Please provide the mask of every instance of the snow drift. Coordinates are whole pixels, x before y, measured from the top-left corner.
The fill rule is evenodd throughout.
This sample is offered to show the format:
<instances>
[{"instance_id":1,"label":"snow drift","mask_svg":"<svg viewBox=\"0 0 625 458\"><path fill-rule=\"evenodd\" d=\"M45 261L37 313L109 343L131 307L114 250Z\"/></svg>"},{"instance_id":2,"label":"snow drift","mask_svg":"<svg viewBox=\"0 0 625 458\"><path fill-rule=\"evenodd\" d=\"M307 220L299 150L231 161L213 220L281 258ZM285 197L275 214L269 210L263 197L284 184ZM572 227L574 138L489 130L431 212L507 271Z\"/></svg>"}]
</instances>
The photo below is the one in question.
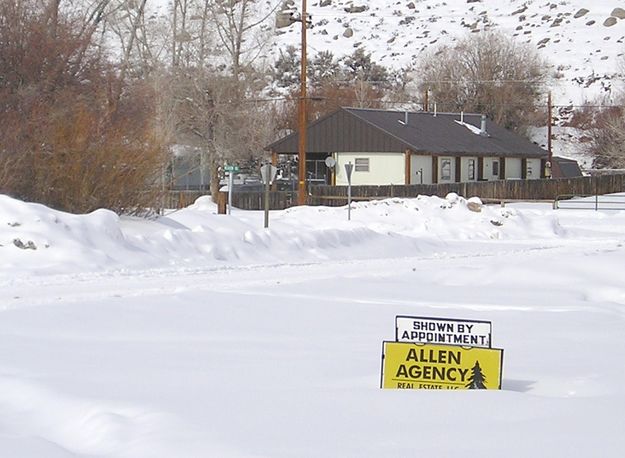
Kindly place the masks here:
<instances>
[{"instance_id":1,"label":"snow drift","mask_svg":"<svg viewBox=\"0 0 625 458\"><path fill-rule=\"evenodd\" d=\"M129 268L160 268L169 266L319 261L326 259L353 259L407 256L430 251L450 241L517 238L556 237L563 233L555 216L532 216L515 209L483 206L478 198L468 200L451 193L445 199L421 196L411 199L392 199L352 204L352 221L347 221L347 207L296 207L271 214L270 229L262 228L262 212L234 211L232 216L219 215L209 197L202 197L189 207L151 221L121 216L104 209L83 215L74 215L54 210L39 204L27 203L0 195L0 271L7 273L19 266L21 270L33 273L61 273Z\"/></svg>"}]
</instances>

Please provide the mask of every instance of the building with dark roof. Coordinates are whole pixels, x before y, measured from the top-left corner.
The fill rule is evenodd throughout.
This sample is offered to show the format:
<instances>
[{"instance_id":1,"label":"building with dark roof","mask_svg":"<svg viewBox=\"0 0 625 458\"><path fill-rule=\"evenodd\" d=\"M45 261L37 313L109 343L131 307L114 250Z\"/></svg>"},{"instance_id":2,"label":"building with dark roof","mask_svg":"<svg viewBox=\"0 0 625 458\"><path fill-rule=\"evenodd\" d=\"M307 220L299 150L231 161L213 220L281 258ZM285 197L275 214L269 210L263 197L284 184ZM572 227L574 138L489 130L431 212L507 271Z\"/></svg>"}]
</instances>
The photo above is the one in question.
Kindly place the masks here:
<instances>
[{"instance_id":1,"label":"building with dark roof","mask_svg":"<svg viewBox=\"0 0 625 458\"><path fill-rule=\"evenodd\" d=\"M582 170L576 160L555 156L554 156L552 160L552 178L572 178L579 177L583 176Z\"/></svg>"},{"instance_id":2,"label":"building with dark roof","mask_svg":"<svg viewBox=\"0 0 625 458\"><path fill-rule=\"evenodd\" d=\"M537 179L543 177L548 153L537 145L477 114L460 114L379 110L369 109L342 108L308 125L307 133L307 171L313 178L331 184L346 184L344 165L350 162L355 165L351 183L364 185L409 184L423 184L510 179ZM275 154L298 154L298 132L293 132L265 148ZM337 162L335 173L329 174L324 163L326 156L332 156Z\"/></svg>"}]
</instances>

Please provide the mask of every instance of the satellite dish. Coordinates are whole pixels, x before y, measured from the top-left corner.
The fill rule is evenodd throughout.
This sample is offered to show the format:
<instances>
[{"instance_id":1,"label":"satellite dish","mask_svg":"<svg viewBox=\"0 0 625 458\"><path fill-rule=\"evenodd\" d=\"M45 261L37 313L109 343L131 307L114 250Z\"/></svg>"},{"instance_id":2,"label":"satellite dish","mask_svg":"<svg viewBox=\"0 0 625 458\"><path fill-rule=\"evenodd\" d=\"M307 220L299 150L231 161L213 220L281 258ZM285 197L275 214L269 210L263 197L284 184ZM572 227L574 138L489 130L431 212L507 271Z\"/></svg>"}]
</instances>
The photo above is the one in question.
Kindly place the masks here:
<instances>
[{"instance_id":1,"label":"satellite dish","mask_svg":"<svg viewBox=\"0 0 625 458\"><path fill-rule=\"evenodd\" d=\"M327 167L331 168L335 167L336 163L336 161L332 156L328 156L325 160L325 163Z\"/></svg>"}]
</instances>

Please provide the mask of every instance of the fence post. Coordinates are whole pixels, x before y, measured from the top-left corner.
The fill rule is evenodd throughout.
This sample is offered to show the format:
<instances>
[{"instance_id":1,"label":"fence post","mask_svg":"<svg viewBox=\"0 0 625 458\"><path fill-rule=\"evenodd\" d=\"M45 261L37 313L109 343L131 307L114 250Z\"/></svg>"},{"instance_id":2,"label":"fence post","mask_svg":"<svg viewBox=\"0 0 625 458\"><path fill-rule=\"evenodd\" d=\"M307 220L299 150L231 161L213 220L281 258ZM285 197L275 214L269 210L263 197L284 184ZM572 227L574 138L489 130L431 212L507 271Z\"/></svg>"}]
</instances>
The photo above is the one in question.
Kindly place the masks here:
<instances>
[{"instance_id":1,"label":"fence post","mask_svg":"<svg viewBox=\"0 0 625 458\"><path fill-rule=\"evenodd\" d=\"M598 177L595 177L594 181L595 187L595 211L598 211Z\"/></svg>"},{"instance_id":2,"label":"fence post","mask_svg":"<svg viewBox=\"0 0 625 458\"><path fill-rule=\"evenodd\" d=\"M218 207L218 214L225 214L227 213L226 209L227 205L227 201L228 197L227 198L227 193L220 191L219 190L218 197L218 203L217 201Z\"/></svg>"}]
</instances>

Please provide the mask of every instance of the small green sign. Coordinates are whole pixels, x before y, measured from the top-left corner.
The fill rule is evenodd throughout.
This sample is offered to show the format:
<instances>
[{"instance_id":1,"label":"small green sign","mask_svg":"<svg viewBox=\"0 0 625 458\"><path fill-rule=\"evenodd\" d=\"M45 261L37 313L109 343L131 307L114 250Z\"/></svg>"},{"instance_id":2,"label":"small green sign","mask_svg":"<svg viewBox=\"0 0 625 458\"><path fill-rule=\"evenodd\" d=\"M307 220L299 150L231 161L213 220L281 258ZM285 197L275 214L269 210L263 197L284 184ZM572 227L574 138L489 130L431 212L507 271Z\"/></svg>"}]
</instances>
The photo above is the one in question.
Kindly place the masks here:
<instances>
[{"instance_id":1,"label":"small green sign","mask_svg":"<svg viewBox=\"0 0 625 458\"><path fill-rule=\"evenodd\" d=\"M226 172L238 172L240 171L240 167L237 165L227 165L223 167Z\"/></svg>"}]
</instances>

